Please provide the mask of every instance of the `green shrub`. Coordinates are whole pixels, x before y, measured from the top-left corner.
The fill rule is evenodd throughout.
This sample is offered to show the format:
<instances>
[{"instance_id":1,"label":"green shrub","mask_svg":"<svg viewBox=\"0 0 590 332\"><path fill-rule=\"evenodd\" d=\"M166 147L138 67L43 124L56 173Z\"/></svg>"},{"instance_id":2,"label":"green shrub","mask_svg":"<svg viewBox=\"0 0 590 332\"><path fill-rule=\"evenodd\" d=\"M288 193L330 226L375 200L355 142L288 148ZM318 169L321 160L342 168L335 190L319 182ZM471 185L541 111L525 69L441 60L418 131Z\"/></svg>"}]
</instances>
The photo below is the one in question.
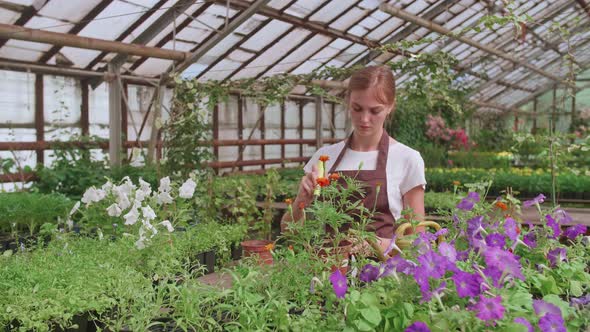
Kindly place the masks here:
<instances>
[{"instance_id":1,"label":"green shrub","mask_svg":"<svg viewBox=\"0 0 590 332\"><path fill-rule=\"evenodd\" d=\"M46 223L56 223L60 218L64 219L69 211L73 207L73 202L63 195L57 194L46 194L22 192L14 193L0 193L0 232L20 232L27 231L32 234L38 231L40 226Z\"/></svg>"}]
</instances>

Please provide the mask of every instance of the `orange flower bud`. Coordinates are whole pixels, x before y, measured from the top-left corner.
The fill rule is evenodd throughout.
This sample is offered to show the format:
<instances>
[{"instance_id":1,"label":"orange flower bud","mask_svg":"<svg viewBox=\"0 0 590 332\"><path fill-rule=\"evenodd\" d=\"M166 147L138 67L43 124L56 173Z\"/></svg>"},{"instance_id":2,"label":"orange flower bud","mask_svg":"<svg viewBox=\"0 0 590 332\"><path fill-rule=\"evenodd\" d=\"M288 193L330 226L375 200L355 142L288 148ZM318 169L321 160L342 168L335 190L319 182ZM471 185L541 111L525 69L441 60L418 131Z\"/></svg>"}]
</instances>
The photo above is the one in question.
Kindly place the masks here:
<instances>
[{"instance_id":1,"label":"orange flower bud","mask_svg":"<svg viewBox=\"0 0 590 332\"><path fill-rule=\"evenodd\" d=\"M284 200L285 203L290 206L290 204L291 206L293 202L291 198L288 198Z\"/></svg>"},{"instance_id":2,"label":"orange flower bud","mask_svg":"<svg viewBox=\"0 0 590 332\"><path fill-rule=\"evenodd\" d=\"M495 206L499 208L503 211L507 211L508 210L508 206L504 203L499 201L495 203Z\"/></svg>"},{"instance_id":3,"label":"orange flower bud","mask_svg":"<svg viewBox=\"0 0 590 332\"><path fill-rule=\"evenodd\" d=\"M339 179L340 177L339 173L333 173L329 175L329 179L333 181L335 181Z\"/></svg>"},{"instance_id":4,"label":"orange flower bud","mask_svg":"<svg viewBox=\"0 0 590 332\"><path fill-rule=\"evenodd\" d=\"M324 177L321 177L317 179L317 184L321 187L325 187L329 185L330 184L330 180L329 179Z\"/></svg>"},{"instance_id":5,"label":"orange flower bud","mask_svg":"<svg viewBox=\"0 0 590 332\"><path fill-rule=\"evenodd\" d=\"M319 158L320 161L325 162L329 160L329 156L325 155L321 155Z\"/></svg>"}]
</instances>

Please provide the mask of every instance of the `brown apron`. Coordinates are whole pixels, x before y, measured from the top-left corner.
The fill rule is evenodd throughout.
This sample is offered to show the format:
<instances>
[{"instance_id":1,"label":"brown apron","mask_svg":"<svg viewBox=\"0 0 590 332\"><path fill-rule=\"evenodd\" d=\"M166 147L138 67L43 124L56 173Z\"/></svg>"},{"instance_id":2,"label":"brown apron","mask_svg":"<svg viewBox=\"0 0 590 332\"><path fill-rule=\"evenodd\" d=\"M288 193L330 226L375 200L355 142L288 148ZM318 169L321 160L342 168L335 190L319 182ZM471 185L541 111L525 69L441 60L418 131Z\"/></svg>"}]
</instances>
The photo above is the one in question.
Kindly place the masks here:
<instances>
[{"instance_id":1,"label":"brown apron","mask_svg":"<svg viewBox=\"0 0 590 332\"><path fill-rule=\"evenodd\" d=\"M376 170L355 170L337 171L339 173L344 176L354 178L364 184L365 197L363 201L366 208L371 212L375 206L374 214L372 218L374 221L367 224L367 229L375 232L377 236L385 238L392 238L396 227L395 223L395 219L391 213L388 202L386 170L389 148L390 137L384 130L378 146L378 153ZM334 173L338 167L346 151L350 146L352 135L346 140L346 144L330 169L329 173ZM345 179L339 178L338 183L344 187L346 187ZM344 231L351 227L349 225L345 225L342 230ZM376 188L379 183L380 189L377 194Z\"/></svg>"}]
</instances>

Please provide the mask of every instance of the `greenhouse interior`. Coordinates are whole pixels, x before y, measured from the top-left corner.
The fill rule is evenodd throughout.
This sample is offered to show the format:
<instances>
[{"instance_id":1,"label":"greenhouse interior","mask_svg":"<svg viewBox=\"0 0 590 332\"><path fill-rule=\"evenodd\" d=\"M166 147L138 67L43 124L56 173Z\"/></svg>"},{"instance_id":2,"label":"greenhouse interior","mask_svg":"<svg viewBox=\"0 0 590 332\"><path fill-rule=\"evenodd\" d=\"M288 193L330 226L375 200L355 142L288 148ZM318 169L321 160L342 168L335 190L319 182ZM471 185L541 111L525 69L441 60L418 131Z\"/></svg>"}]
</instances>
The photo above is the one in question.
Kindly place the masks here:
<instances>
[{"instance_id":1,"label":"greenhouse interior","mask_svg":"<svg viewBox=\"0 0 590 332\"><path fill-rule=\"evenodd\" d=\"M590 331L590 4L584 0L0 0L0 304L0 328L7 331Z\"/></svg>"}]
</instances>

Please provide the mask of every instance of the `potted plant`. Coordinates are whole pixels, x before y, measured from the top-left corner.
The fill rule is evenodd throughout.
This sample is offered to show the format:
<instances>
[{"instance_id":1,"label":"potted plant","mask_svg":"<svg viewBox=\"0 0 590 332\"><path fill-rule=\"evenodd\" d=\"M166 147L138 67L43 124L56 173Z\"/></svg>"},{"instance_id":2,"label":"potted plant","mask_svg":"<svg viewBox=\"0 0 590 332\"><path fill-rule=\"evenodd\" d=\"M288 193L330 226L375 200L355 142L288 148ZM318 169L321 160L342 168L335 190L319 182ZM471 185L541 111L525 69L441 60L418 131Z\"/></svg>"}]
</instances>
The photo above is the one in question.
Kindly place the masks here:
<instances>
[{"instance_id":1,"label":"potted plant","mask_svg":"<svg viewBox=\"0 0 590 332\"><path fill-rule=\"evenodd\" d=\"M253 229L256 233L257 239L244 240L241 244L244 257L258 257L261 263L268 264L273 264L273 259L271 251L274 249L274 243L272 240L272 227L275 209L273 208L273 204L276 197L276 193L275 189L278 184L280 177L277 171L271 168L266 174L266 194L262 217L255 224Z\"/></svg>"}]
</instances>

